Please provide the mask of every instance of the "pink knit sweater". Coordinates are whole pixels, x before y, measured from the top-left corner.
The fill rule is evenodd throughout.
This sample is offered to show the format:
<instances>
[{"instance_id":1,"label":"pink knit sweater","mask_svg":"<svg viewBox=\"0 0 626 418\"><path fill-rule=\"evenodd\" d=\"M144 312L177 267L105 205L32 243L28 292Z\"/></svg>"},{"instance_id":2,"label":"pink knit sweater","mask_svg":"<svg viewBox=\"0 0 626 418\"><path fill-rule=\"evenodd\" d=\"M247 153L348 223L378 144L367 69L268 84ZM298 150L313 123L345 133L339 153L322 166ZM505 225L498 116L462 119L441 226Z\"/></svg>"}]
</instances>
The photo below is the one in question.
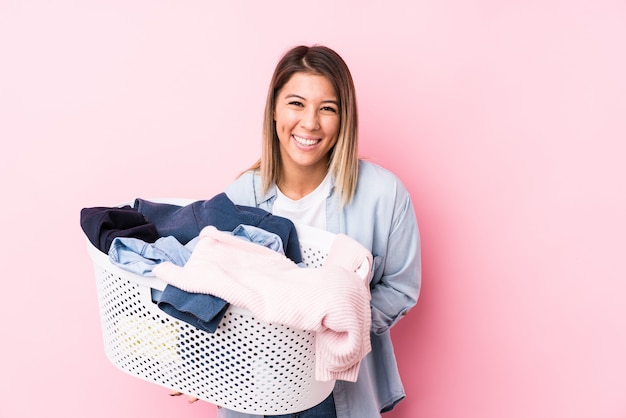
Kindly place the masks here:
<instances>
[{"instance_id":1,"label":"pink knit sweater","mask_svg":"<svg viewBox=\"0 0 626 418\"><path fill-rule=\"evenodd\" d=\"M369 332L371 323L369 276L364 280L354 273L366 259L372 266L372 256L364 247L354 240L341 233L335 236L323 266L316 268L302 268L283 255L257 244L249 242L210 226L201 231L199 240L191 256L183 268L170 263L162 263L154 268L154 274L167 283L189 292L209 294L220 297L232 304L247 309L258 319L265 322L279 323L298 329L316 331L316 379L321 381L338 380L356 381L361 360L371 349Z\"/></svg>"}]
</instances>

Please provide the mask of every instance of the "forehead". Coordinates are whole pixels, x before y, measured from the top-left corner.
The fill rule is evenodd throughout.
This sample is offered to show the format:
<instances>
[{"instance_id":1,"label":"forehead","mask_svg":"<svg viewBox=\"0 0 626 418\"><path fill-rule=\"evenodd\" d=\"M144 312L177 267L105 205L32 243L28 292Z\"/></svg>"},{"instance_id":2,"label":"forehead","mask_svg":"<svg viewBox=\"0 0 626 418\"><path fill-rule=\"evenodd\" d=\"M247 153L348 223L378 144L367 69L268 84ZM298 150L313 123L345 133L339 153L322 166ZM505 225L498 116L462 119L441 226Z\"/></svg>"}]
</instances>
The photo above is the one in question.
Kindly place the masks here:
<instances>
[{"instance_id":1,"label":"forehead","mask_svg":"<svg viewBox=\"0 0 626 418\"><path fill-rule=\"evenodd\" d=\"M292 75L279 92L280 97L291 94L296 94L302 97L312 100L317 98L325 100L336 99L336 92L332 84L328 78L323 75L299 72Z\"/></svg>"}]
</instances>

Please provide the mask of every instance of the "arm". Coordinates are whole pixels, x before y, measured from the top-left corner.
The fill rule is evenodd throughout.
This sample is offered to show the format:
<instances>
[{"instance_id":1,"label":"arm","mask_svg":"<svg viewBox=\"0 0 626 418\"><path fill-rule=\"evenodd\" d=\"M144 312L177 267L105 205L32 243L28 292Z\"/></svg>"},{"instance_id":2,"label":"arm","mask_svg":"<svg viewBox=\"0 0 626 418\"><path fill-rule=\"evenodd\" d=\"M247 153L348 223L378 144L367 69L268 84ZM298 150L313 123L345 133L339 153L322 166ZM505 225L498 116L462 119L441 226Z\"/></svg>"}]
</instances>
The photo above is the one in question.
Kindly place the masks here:
<instances>
[{"instance_id":1,"label":"arm","mask_svg":"<svg viewBox=\"0 0 626 418\"><path fill-rule=\"evenodd\" d=\"M391 223L386 230L388 234L386 245L381 248L374 260L374 276L371 283L372 333L381 334L387 331L401 319L416 303L419 295L421 284L421 270L420 237L417 223L412 203L409 194L400 184L396 191L396 196ZM375 225L375 230L380 227Z\"/></svg>"}]
</instances>

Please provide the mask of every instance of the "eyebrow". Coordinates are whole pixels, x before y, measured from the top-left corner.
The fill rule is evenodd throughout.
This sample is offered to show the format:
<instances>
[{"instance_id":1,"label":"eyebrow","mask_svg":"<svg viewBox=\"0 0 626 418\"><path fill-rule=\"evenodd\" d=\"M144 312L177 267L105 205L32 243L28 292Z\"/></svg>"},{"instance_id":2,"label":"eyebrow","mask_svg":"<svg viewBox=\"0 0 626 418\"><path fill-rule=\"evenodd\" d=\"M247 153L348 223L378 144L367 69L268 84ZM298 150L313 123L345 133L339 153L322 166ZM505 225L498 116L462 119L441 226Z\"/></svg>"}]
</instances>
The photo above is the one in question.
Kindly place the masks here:
<instances>
[{"instance_id":1,"label":"eyebrow","mask_svg":"<svg viewBox=\"0 0 626 418\"><path fill-rule=\"evenodd\" d=\"M292 98L297 98L306 101L306 98L296 94L290 94L284 97L287 99ZM330 99L328 100L323 100L322 103L331 103L336 105L339 106L338 100Z\"/></svg>"}]
</instances>

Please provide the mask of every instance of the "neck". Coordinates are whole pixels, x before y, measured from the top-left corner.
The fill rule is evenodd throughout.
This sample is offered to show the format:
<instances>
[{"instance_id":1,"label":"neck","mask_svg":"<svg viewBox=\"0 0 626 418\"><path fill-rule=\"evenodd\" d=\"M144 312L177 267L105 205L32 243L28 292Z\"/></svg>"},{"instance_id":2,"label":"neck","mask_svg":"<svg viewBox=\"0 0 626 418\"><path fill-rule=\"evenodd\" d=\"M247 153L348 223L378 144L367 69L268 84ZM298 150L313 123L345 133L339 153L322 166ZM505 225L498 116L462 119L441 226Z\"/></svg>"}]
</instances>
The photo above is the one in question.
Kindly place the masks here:
<instances>
[{"instance_id":1,"label":"neck","mask_svg":"<svg viewBox=\"0 0 626 418\"><path fill-rule=\"evenodd\" d=\"M312 192L319 186L326 176L327 171L321 171L313 173L295 172L291 171L288 175L284 175L278 185L277 185L282 193L291 199L296 200L300 199Z\"/></svg>"}]
</instances>

